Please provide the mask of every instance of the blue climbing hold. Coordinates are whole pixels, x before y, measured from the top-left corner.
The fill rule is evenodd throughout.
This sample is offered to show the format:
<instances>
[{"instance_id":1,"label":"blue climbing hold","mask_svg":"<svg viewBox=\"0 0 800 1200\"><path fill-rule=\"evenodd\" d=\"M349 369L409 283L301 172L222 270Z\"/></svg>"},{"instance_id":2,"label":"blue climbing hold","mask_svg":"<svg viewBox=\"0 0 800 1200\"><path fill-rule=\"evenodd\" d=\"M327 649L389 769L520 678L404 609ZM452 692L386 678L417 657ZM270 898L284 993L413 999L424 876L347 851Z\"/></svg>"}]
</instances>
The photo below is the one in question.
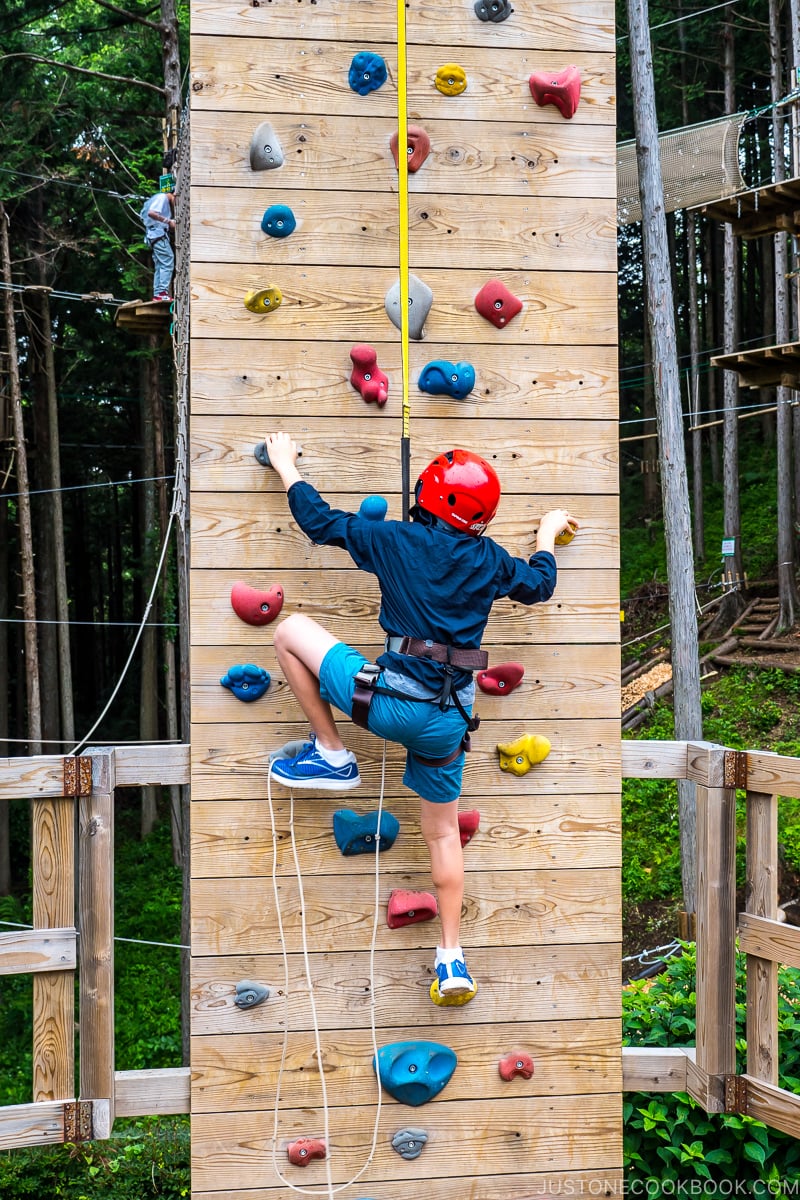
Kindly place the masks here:
<instances>
[{"instance_id":1,"label":"blue climbing hold","mask_svg":"<svg viewBox=\"0 0 800 1200\"><path fill-rule=\"evenodd\" d=\"M363 96L378 89L387 81L387 69L384 59L376 53L369 51L363 51L358 53L353 57L349 71L349 84L352 90Z\"/></svg>"},{"instance_id":2,"label":"blue climbing hold","mask_svg":"<svg viewBox=\"0 0 800 1200\"><path fill-rule=\"evenodd\" d=\"M273 204L265 212L261 222L261 230L272 237L280 239L290 236L296 230L296 219L291 208L284 204Z\"/></svg>"},{"instance_id":3,"label":"blue climbing hold","mask_svg":"<svg viewBox=\"0 0 800 1200\"><path fill-rule=\"evenodd\" d=\"M388 503L385 498L379 495L369 495L362 500L359 510L359 514L369 520L379 522L385 519L388 508Z\"/></svg>"},{"instance_id":4,"label":"blue climbing hold","mask_svg":"<svg viewBox=\"0 0 800 1200\"><path fill-rule=\"evenodd\" d=\"M373 1068L379 1075L381 1084L390 1095L401 1103L417 1107L429 1101L441 1092L453 1075L457 1064L457 1056L453 1050L442 1044L424 1041L407 1041L390 1044L381 1048L373 1059Z\"/></svg>"},{"instance_id":5,"label":"blue climbing hold","mask_svg":"<svg viewBox=\"0 0 800 1200\"><path fill-rule=\"evenodd\" d=\"M400 824L396 817L385 809L380 816L380 833L378 826L378 811L361 815L352 810L343 809L333 812L333 832L338 847L344 856L349 856L375 852L375 845L377 836L379 853L389 849L394 843L399 832Z\"/></svg>"},{"instance_id":6,"label":"blue climbing hold","mask_svg":"<svg viewBox=\"0 0 800 1200\"><path fill-rule=\"evenodd\" d=\"M227 688L240 700L246 702L252 702L263 696L269 688L271 680L270 674L264 669L253 664L238 664L229 668L228 672L220 679L220 683Z\"/></svg>"},{"instance_id":7,"label":"blue climbing hold","mask_svg":"<svg viewBox=\"0 0 800 1200\"><path fill-rule=\"evenodd\" d=\"M420 374L418 385L421 391L434 395L446 395L454 399L464 399L474 388L476 379L475 370L471 363L461 362L455 364L446 360L435 360L425 366Z\"/></svg>"}]
</instances>

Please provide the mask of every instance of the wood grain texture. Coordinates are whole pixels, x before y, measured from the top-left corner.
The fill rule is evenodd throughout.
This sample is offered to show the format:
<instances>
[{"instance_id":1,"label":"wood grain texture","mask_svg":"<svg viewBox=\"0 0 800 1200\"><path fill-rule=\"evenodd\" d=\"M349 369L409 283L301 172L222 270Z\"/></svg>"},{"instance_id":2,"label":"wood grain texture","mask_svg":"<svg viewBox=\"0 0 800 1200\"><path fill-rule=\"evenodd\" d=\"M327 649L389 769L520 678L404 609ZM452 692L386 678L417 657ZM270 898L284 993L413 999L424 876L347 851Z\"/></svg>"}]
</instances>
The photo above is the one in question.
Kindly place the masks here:
<instances>
[{"instance_id":1,"label":"wood grain texture","mask_svg":"<svg viewBox=\"0 0 800 1200\"><path fill-rule=\"evenodd\" d=\"M20 930L0 933L0 975L23 974L43 971L74 970L76 966L76 944L77 936L75 928L51 929L45 930Z\"/></svg>"},{"instance_id":2,"label":"wood grain texture","mask_svg":"<svg viewBox=\"0 0 800 1200\"><path fill-rule=\"evenodd\" d=\"M385 339L393 327L383 306L386 293L397 281L397 271L392 268L342 266L337 268L285 266L266 269L252 265L245 268L224 264L197 264L192 274L191 301L192 337L277 338L284 339L350 341L357 330L360 340ZM425 336L437 342L460 338L477 344L525 344L532 342L565 345L616 343L616 277L612 273L513 271L491 272L524 302L522 312L500 331L478 314L473 300L487 280L487 273L476 270L427 269L419 275L434 293L434 302L425 325ZM268 316L253 314L244 307L243 298L250 289L278 285L284 298L280 307Z\"/></svg>"},{"instance_id":3,"label":"wood grain texture","mask_svg":"<svg viewBox=\"0 0 800 1200\"><path fill-rule=\"evenodd\" d=\"M33 865L33 924L36 929L62 929L70 926L74 918L74 800L64 798L37 801L32 808L31 854ZM39 1102L65 1099L74 1095L74 1015L75 1005L73 972L60 970L33 974L33 1100Z\"/></svg>"},{"instance_id":4,"label":"wood grain texture","mask_svg":"<svg viewBox=\"0 0 800 1200\"><path fill-rule=\"evenodd\" d=\"M506 197L498 214L488 217L485 198L427 195L412 198L409 209L412 270L434 269L444 261L454 268L481 268L493 277L498 270L610 271L616 266L616 227L605 200L585 200L570 206L559 197L534 198ZM299 225L290 238L276 239L261 231L261 220L266 206L263 192L255 187L248 189L194 188L191 201L198 214L192 229L192 247L196 262L239 263L251 270L253 263L279 271L295 265L337 265L343 262L394 268L397 261L398 217L396 197L388 193L362 193L357 208L344 192L307 191L292 199L291 208Z\"/></svg>"},{"instance_id":5,"label":"wood grain texture","mask_svg":"<svg viewBox=\"0 0 800 1200\"><path fill-rule=\"evenodd\" d=\"M525 119L510 122L427 120L423 121L432 143L431 152L422 169L408 179L410 193L481 194L488 196L558 196L570 200L608 196L616 191L616 144L614 126L583 127L564 122L553 124ZM198 111L192 116L192 139L205 141L206 151L192 172L192 185L228 188L259 186L275 200L301 189L345 191L354 196L363 192L389 192L397 190L397 173L390 150L390 138L397 125L391 117L360 118L336 115L275 115L271 121L286 157L281 169L258 173L257 183L249 163L249 143L258 124L272 113L218 113Z\"/></svg>"},{"instance_id":6,"label":"wood grain texture","mask_svg":"<svg viewBox=\"0 0 800 1200\"><path fill-rule=\"evenodd\" d=\"M615 1167L620 1161L619 1096L599 1094L588 1105L582 1097L533 1097L486 1104L480 1100L449 1102L445 1093L425 1108L425 1123L430 1136L423 1155L415 1161L403 1161L392 1148L390 1139L409 1111L384 1096L375 1155L359 1186L377 1179L424 1180L427 1187L439 1177L452 1178L455 1168L466 1178L487 1174L500 1175L507 1169L579 1169L604 1163ZM243 1188L261 1185L270 1177L277 1183L272 1164L271 1111L230 1114L196 1114L191 1121L194 1144L193 1184L201 1189L222 1178L230 1185ZM364 1166L371 1147L375 1105L342 1107L331 1111L330 1157L334 1182L344 1182ZM279 1147L283 1164L286 1145L299 1136L320 1135L322 1124L310 1122L307 1110L286 1108L280 1114ZM291 1172L292 1183L300 1176L303 1186L321 1185L325 1178L326 1164L318 1161Z\"/></svg>"},{"instance_id":7,"label":"wood grain texture","mask_svg":"<svg viewBox=\"0 0 800 1200\"><path fill-rule=\"evenodd\" d=\"M394 46L381 51L390 76L383 87L364 98L349 87L348 74L352 58L364 48L363 40L326 41L301 36L277 43L271 38L234 39L229 36L197 36L193 39L191 68L193 109L200 111L311 114L335 113L365 120L379 115L394 120L397 112L397 60ZM505 49L478 46L461 48L456 59L467 75L467 90L457 97L446 97L433 86L436 73L445 60L439 47L430 44L409 46L407 80L408 108L412 118L497 121L525 119L539 123L557 124L564 119L554 105L539 107L532 99L528 81L531 72L554 70L552 51L525 50L512 58ZM614 125L615 80L613 55L581 52L571 59L581 72L581 101L572 121L576 125Z\"/></svg>"},{"instance_id":8,"label":"wood grain texture","mask_svg":"<svg viewBox=\"0 0 800 1200\"><path fill-rule=\"evenodd\" d=\"M503 47L516 51L522 46L541 47L557 52L585 50L614 51L615 10L609 0L547 0L533 11L523 7L514 13L513 21L495 24L476 21L471 4L443 6L435 0L422 0L407 10L407 36L410 43L461 46ZM193 33L249 38L266 35L282 40L312 36L319 39L345 40L353 36L352 14L337 0L272 0L255 7L246 0L195 0L192 7ZM359 0L358 28L369 30L371 42L397 42L397 12L395 0Z\"/></svg>"},{"instance_id":9,"label":"wood grain texture","mask_svg":"<svg viewBox=\"0 0 800 1200\"><path fill-rule=\"evenodd\" d=\"M552 721L585 717L610 717L619 713L619 654L615 645L577 646L561 644L544 648L509 646L492 648L491 663L518 661L527 669L521 685L507 696L491 696L477 690L476 707L483 718L502 722L530 720L547 726ZM269 670L272 679L267 694L257 703L242 703L220 685L219 679L232 664L252 661L253 644L193 648L192 716L193 722L212 724L221 719L243 724L301 720L300 710L275 660L270 637L261 630L259 665ZM372 660L384 649L375 640L372 645L357 643Z\"/></svg>"},{"instance_id":10,"label":"wood grain texture","mask_svg":"<svg viewBox=\"0 0 800 1200\"><path fill-rule=\"evenodd\" d=\"M113 1119L115 1053L114 1000L114 798L112 777L112 790L105 794L95 792L79 799L79 900L81 915L80 961L80 1098L110 1098Z\"/></svg>"},{"instance_id":11,"label":"wood grain texture","mask_svg":"<svg viewBox=\"0 0 800 1200\"><path fill-rule=\"evenodd\" d=\"M482 1026L466 1026L450 1041L460 1064L447 1088L447 1100L470 1100L478 1093L487 1100L570 1094L591 1095L621 1088L621 1064L616 1021L534 1023L521 1020L493 1025L490 1037ZM272 1107L283 1040L281 1033L204 1036L195 1040L192 1067L192 1108L195 1113L257 1110ZM346 1030L325 1038L324 1066L328 1087L354 1105L369 1105L375 1101L376 1083L371 1061L373 1050L370 1030ZM312 1033L290 1034L281 1087L281 1100L288 1108L315 1107L319 1100L319 1079ZM498 1060L511 1052L530 1054L535 1064L532 1079L504 1082L499 1075ZM416 1027L393 1030L392 1041L414 1040L420 1036Z\"/></svg>"},{"instance_id":12,"label":"wood grain texture","mask_svg":"<svg viewBox=\"0 0 800 1200\"><path fill-rule=\"evenodd\" d=\"M520 346L485 345L476 355L474 346L464 342L434 343L427 340L410 346L412 424L422 417L441 416L460 421L473 418L556 419L615 419L617 413L616 348L603 346L574 347L566 357L562 349L540 345ZM261 342L205 339L193 343L191 366L193 415L240 415L258 418L259 424L268 417L326 417L358 396L348 383L352 365L347 342L334 350L325 343L272 340ZM435 359L473 362L477 375L476 389L464 400L459 402L418 392L417 381L424 365ZM389 412L395 413L401 393L399 340L373 341L379 363L390 379Z\"/></svg>"},{"instance_id":13,"label":"wood grain texture","mask_svg":"<svg viewBox=\"0 0 800 1200\"><path fill-rule=\"evenodd\" d=\"M480 827L465 851L465 869L468 875L477 871L587 868L619 866L619 797L614 795L582 795L574 797L506 797L479 799ZM192 870L193 878L256 877L272 874L274 841L262 801L193 801L191 820ZM343 856L334 851L330 811L319 812L315 804L297 804L292 820L305 872L311 875L374 876L374 859L371 855ZM428 872L428 855L419 828L419 801L414 795L396 796L390 809L401 823L402 862L384 855L379 867L388 886L407 887L397 878L408 872ZM277 841L276 870L282 876L295 872L290 847L290 802L283 794L273 796Z\"/></svg>"},{"instance_id":14,"label":"wood grain texture","mask_svg":"<svg viewBox=\"0 0 800 1200\"><path fill-rule=\"evenodd\" d=\"M494 1177L484 1176L469 1181L469 1200L530 1200L534 1197L551 1196L614 1196L622 1193L624 1185L621 1169L599 1167L595 1170L565 1172L557 1170L544 1173L506 1174ZM295 1194L287 1187L269 1188L257 1187L228 1191L193 1191L194 1200L291 1200ZM393 1182L382 1181L369 1186L375 1200L408 1200L408 1186L403 1180ZM436 1200L463 1200L466 1187L462 1178L436 1180Z\"/></svg>"}]
</instances>

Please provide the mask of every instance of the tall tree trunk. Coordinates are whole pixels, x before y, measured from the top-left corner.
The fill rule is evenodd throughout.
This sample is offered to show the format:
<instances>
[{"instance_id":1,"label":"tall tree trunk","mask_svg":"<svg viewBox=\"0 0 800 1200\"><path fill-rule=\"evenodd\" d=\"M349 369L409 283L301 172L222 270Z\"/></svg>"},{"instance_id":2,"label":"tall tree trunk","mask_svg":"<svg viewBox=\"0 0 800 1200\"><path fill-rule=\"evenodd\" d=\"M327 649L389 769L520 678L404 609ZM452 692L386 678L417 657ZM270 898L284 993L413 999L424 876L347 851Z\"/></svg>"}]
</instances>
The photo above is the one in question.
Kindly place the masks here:
<instances>
[{"instance_id":1,"label":"tall tree trunk","mask_svg":"<svg viewBox=\"0 0 800 1200\"><path fill-rule=\"evenodd\" d=\"M17 507L19 527L21 567L21 588L24 625L25 673L28 725L27 730L29 753L35 756L42 753L41 699L40 694L34 559L26 445L20 384L16 334L7 212L4 204L0 201L0 247L4 285L4 304L9 376L16 464L16 476L19 494Z\"/></svg>"},{"instance_id":2,"label":"tall tree trunk","mask_svg":"<svg viewBox=\"0 0 800 1200\"><path fill-rule=\"evenodd\" d=\"M643 493L645 520L648 525L658 516L660 492L658 475L659 447L658 437L646 436L642 445ZM647 436L657 432L655 398L653 377L655 369L653 361L652 344L648 316L645 310L644 317L643 346L644 370L642 414L644 418L643 429Z\"/></svg>"},{"instance_id":3,"label":"tall tree trunk","mask_svg":"<svg viewBox=\"0 0 800 1200\"><path fill-rule=\"evenodd\" d=\"M142 475L146 481L142 486L143 513L142 518L142 591L145 604L151 590L158 551L157 541L159 537L155 486L153 479L155 472L154 437L154 407L160 403L156 335L148 335L149 352L141 357L142 433ZM144 742L152 742L158 740L158 687L157 632L152 622L157 621L157 605L154 605L141 639L140 720L140 736ZM153 829L157 820L157 792L153 786L142 787L141 835L144 839Z\"/></svg>"},{"instance_id":4,"label":"tall tree trunk","mask_svg":"<svg viewBox=\"0 0 800 1200\"><path fill-rule=\"evenodd\" d=\"M717 295L714 246L715 238L714 225L706 221L704 235L704 292L705 342L707 347L716 350L719 326L717 318ZM721 475L718 426L712 424L708 430L709 438L709 447L712 482L716 485L720 483ZM718 371L710 370L706 374L708 400L707 408L716 420L718 404Z\"/></svg>"},{"instance_id":5,"label":"tall tree trunk","mask_svg":"<svg viewBox=\"0 0 800 1200\"><path fill-rule=\"evenodd\" d=\"M180 111L181 98L180 89L180 55L178 33L178 26L175 0L161 0L160 6L162 33L162 62L167 113L167 119L171 121L173 112L176 116Z\"/></svg>"},{"instance_id":6,"label":"tall tree trunk","mask_svg":"<svg viewBox=\"0 0 800 1200\"><path fill-rule=\"evenodd\" d=\"M693 740L702 737L699 666L691 528L674 311L658 137L647 0L627 0L635 124L648 311L651 330L661 457L661 476L667 559L674 695L675 736L679 739ZM684 903L689 913L696 907L696 825L694 786L687 781L679 781L679 809Z\"/></svg>"},{"instance_id":7,"label":"tall tree trunk","mask_svg":"<svg viewBox=\"0 0 800 1200\"><path fill-rule=\"evenodd\" d=\"M9 756L9 748L6 743L9 733L9 644L7 619L9 615L8 588L4 584L0 589L0 756ZM9 803L0 803L0 896L11 894L9 819ZM8 501L0 496L0 580L6 581L9 577L8 531ZM5 414L4 406L5 398L0 394L0 440L5 440L4 420Z\"/></svg>"},{"instance_id":8,"label":"tall tree trunk","mask_svg":"<svg viewBox=\"0 0 800 1200\"><path fill-rule=\"evenodd\" d=\"M697 267L696 224L694 212L688 211L686 215L686 230L689 333L690 355L689 388L691 423L695 427L703 422L700 415L699 335ZM693 541L695 561L702 562L705 558L705 547L703 478L703 437L701 429L694 429L692 435Z\"/></svg>"}]
</instances>

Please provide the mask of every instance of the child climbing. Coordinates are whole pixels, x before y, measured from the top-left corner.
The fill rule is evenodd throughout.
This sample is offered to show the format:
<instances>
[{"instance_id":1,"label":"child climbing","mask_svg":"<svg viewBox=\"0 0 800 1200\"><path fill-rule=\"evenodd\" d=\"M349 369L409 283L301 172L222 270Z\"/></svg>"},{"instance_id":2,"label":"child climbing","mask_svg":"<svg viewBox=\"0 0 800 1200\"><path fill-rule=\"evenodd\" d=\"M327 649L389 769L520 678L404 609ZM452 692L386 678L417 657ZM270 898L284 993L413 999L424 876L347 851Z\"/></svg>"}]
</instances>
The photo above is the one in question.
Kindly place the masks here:
<instances>
[{"instance_id":1,"label":"child climbing","mask_svg":"<svg viewBox=\"0 0 800 1200\"><path fill-rule=\"evenodd\" d=\"M359 568L377 576L381 595L380 624L386 635L386 648L375 665L304 614L292 614L275 629L274 642L278 662L312 729L311 739L295 757L271 760L270 779L288 787L343 791L360 785L357 759L341 742L331 704L377 735L405 746L407 753L403 783L420 797L422 834L428 848L441 921L441 944L436 950L434 996L451 1003L467 1002L478 991L459 942L464 883L463 855L458 824L458 806L468 734L479 723L472 717L473 671L488 665L480 643L494 600L506 596L527 606L551 598L556 584L555 539L565 528L577 529L577 523L565 509L551 510L541 520L534 554L529 561L511 556L491 538L481 536L495 515L502 490L494 468L471 451L456 449L440 455L424 469L416 484L412 523L370 520L364 516L331 508L296 468L297 448L290 436L279 431L265 439L269 461L284 485L292 515L313 543L345 548Z\"/></svg>"},{"instance_id":2,"label":"child climbing","mask_svg":"<svg viewBox=\"0 0 800 1200\"><path fill-rule=\"evenodd\" d=\"M175 257L169 233L175 229L174 210L174 194L170 192L157 192L146 201L141 210L140 217L145 227L145 241L152 251L154 267L153 292L153 299L157 301L170 301L172 279L175 263Z\"/></svg>"}]
</instances>

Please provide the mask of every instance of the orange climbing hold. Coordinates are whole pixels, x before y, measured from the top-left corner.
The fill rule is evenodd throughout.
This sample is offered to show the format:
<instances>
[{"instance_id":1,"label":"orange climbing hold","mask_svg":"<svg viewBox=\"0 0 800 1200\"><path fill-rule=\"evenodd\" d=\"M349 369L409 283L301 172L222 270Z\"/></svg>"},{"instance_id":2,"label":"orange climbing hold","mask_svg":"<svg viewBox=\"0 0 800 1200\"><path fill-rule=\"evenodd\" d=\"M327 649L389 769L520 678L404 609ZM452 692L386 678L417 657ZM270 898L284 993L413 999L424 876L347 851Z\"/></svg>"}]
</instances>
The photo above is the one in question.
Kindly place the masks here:
<instances>
[{"instance_id":1,"label":"orange climbing hold","mask_svg":"<svg viewBox=\"0 0 800 1200\"><path fill-rule=\"evenodd\" d=\"M581 78L579 69L572 64L559 73L535 72L530 76L529 83L531 93L536 103L541 107L550 104L556 106L564 118L571 119L578 108L581 92Z\"/></svg>"}]
</instances>

